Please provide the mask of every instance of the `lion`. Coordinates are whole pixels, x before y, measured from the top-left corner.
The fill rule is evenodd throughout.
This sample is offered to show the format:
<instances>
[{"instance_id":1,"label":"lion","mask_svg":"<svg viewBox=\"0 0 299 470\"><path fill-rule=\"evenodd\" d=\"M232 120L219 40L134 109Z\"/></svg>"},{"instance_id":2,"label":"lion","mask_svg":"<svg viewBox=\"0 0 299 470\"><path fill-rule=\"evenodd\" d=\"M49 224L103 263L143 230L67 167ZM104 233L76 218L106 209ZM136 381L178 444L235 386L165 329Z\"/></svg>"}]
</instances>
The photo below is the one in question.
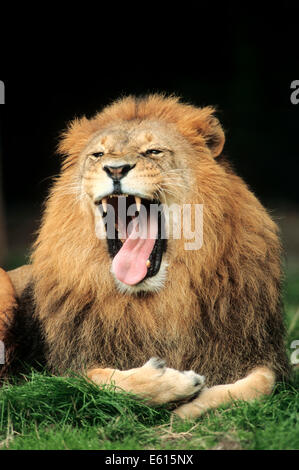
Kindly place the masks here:
<instances>
[{"instance_id":1,"label":"lion","mask_svg":"<svg viewBox=\"0 0 299 470\"><path fill-rule=\"evenodd\" d=\"M55 179L45 206L40 228L33 246L30 264L1 275L0 308L4 325L0 333L7 347L7 359L2 376L17 373L20 362L44 364L51 373L64 374L71 370L83 373L98 385L110 383L147 399L150 404L174 403L174 413L181 418L195 418L210 409L237 399L250 400L272 393L275 383L288 378L289 367L284 345L284 327L281 298L281 247L277 225L242 179L237 176L222 153L225 140L224 132L212 106L196 107L174 96L154 94L142 97L128 96L115 101L91 118L76 118L62 135L58 149L63 158L60 175ZM195 249L186 249L184 236L172 237L178 218L178 211L165 218L165 207L203 207L202 245ZM164 209L151 218L148 214L151 207L161 205ZM121 215L120 205L133 211ZM190 221L195 222L193 211Z\"/></svg>"}]
</instances>

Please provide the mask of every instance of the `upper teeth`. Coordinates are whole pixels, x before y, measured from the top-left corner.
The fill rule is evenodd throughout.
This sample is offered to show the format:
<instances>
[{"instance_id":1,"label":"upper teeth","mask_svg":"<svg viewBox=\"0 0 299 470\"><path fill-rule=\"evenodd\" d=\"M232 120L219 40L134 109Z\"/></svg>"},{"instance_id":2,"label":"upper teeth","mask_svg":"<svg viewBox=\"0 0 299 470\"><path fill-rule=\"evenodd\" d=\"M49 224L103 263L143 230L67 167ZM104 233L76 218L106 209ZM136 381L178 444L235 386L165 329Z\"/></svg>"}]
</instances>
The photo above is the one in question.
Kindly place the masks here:
<instances>
[{"instance_id":1,"label":"upper teeth","mask_svg":"<svg viewBox=\"0 0 299 470\"><path fill-rule=\"evenodd\" d=\"M137 196L135 196L135 201L137 210L139 213L141 206L141 198ZM107 197L106 197L101 200L101 201L104 212L107 213ZM123 194L119 196L117 195L109 195L109 198L116 197L128 197L128 194Z\"/></svg>"},{"instance_id":2,"label":"upper teeth","mask_svg":"<svg viewBox=\"0 0 299 470\"><path fill-rule=\"evenodd\" d=\"M105 213L107 213L107 198L103 198L101 202L102 202L102 206Z\"/></svg>"},{"instance_id":3,"label":"upper teeth","mask_svg":"<svg viewBox=\"0 0 299 470\"><path fill-rule=\"evenodd\" d=\"M138 213L139 212L141 207L141 198L136 196L135 195L135 200Z\"/></svg>"}]
</instances>

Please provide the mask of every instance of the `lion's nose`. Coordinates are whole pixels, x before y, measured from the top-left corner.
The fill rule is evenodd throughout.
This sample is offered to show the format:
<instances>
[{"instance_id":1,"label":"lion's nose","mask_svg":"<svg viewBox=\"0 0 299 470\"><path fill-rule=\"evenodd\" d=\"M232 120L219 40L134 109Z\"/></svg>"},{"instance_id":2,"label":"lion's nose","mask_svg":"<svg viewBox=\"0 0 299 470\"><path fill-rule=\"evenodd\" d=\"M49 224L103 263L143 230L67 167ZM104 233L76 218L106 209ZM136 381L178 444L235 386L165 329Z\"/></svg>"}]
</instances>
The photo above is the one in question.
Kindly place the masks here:
<instances>
[{"instance_id":1,"label":"lion's nose","mask_svg":"<svg viewBox=\"0 0 299 470\"><path fill-rule=\"evenodd\" d=\"M108 176L114 180L119 180L121 179L128 174L128 172L136 166L136 164L124 164L126 165L116 166L110 166L104 165L103 169L107 174Z\"/></svg>"}]
</instances>

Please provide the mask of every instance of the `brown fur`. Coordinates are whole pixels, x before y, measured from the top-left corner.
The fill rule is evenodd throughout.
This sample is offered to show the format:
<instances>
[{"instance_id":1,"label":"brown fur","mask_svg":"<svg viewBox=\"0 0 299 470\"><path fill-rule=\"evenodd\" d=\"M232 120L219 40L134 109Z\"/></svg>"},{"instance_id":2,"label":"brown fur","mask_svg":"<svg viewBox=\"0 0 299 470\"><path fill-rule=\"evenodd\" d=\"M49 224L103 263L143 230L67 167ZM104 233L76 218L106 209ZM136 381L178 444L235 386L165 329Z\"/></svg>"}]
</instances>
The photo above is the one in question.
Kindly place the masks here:
<instances>
[{"instance_id":1,"label":"brown fur","mask_svg":"<svg viewBox=\"0 0 299 470\"><path fill-rule=\"evenodd\" d=\"M141 99L129 97L112 104L92 119L83 118L73 122L63 136L59 151L65 155L61 174L55 182L47 202L40 230L32 255L32 275L36 313L42 324L48 348L47 362L50 368L62 372L70 368L80 370L93 365L124 369L141 366L152 356L163 357L169 366L179 370L192 369L206 376L208 386L226 384L241 379L257 366L269 366L279 380L288 375L288 366L283 343L284 331L281 310L281 272L280 263L281 251L277 227L263 207L242 180L215 158L221 153L224 142L224 134L210 107L200 109L180 102L177 98L154 95ZM169 266L165 287L156 293L123 294L118 292L110 272L111 261L104 241L98 239L94 232L94 220L90 202L76 194L78 181L81 173L81 155L95 133L111 128L121 131L141 126L148 132L157 127L158 135L169 140L177 149L171 162L168 156L163 162L138 163L140 178L143 171L147 170L146 185L151 171L158 178L157 168L162 168L159 181L155 180L153 184L161 194L175 201L204 204L204 241L199 251L184 251L183 240L170 240L168 254ZM163 179L163 174L174 168L180 169L175 179ZM91 166L89 178L94 174Z\"/></svg>"}]
</instances>

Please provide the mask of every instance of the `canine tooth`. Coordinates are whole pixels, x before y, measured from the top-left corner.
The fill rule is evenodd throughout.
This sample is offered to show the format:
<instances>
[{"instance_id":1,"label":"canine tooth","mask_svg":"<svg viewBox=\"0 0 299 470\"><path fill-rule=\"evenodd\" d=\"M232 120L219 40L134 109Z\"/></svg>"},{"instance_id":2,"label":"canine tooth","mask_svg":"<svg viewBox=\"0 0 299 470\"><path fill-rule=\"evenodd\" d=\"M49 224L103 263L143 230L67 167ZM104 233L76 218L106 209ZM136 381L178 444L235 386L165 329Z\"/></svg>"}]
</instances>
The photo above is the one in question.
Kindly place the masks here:
<instances>
[{"instance_id":1,"label":"canine tooth","mask_svg":"<svg viewBox=\"0 0 299 470\"><path fill-rule=\"evenodd\" d=\"M146 265L148 268L152 265L151 264L150 260L148 260L146 261Z\"/></svg>"},{"instance_id":2,"label":"canine tooth","mask_svg":"<svg viewBox=\"0 0 299 470\"><path fill-rule=\"evenodd\" d=\"M140 213L141 203L141 198L136 196L135 195L135 200L138 213L139 211Z\"/></svg>"},{"instance_id":3,"label":"canine tooth","mask_svg":"<svg viewBox=\"0 0 299 470\"><path fill-rule=\"evenodd\" d=\"M107 198L103 198L102 201L102 206L105 213L107 213Z\"/></svg>"}]
</instances>

